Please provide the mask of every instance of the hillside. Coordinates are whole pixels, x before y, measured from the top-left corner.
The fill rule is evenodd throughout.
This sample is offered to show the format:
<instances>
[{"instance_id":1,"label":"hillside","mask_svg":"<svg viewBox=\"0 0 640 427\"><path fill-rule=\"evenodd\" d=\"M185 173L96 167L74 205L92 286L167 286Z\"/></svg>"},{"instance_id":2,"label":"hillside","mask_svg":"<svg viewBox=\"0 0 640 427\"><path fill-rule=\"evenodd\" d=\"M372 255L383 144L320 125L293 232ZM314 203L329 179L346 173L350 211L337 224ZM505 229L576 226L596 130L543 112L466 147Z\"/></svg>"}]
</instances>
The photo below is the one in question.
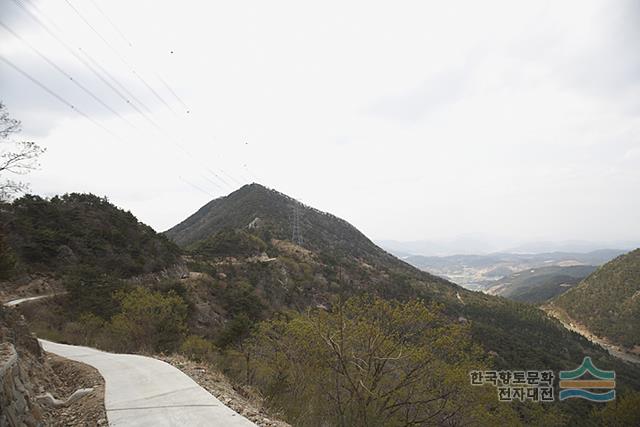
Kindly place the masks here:
<instances>
[{"instance_id":1,"label":"hillside","mask_svg":"<svg viewBox=\"0 0 640 427\"><path fill-rule=\"evenodd\" d=\"M345 254L394 265L400 263L397 259L380 248L349 223L335 216L304 205L284 194L255 183L243 187L227 196L212 200L188 218L165 232L166 236L182 247L187 247L224 229L238 229L252 227L259 228L266 239L292 240L294 210L299 209L299 226L305 248L318 252L330 252L337 256Z\"/></svg>"},{"instance_id":2,"label":"hillside","mask_svg":"<svg viewBox=\"0 0 640 427\"><path fill-rule=\"evenodd\" d=\"M502 296L517 301L532 303L540 303L563 293L596 270L596 266L547 266L549 267L534 268L514 273L492 283L490 287L485 290L487 294Z\"/></svg>"},{"instance_id":3,"label":"hillside","mask_svg":"<svg viewBox=\"0 0 640 427\"><path fill-rule=\"evenodd\" d=\"M346 221L302 205L278 192L253 184L212 202L167 233L184 246L182 250L122 210L95 196L72 195L46 200L31 197L2 208L7 221L7 245L0 248L17 259L16 271L54 271L67 293L21 306L19 310L39 337L125 353L179 353L200 361L209 361L240 386L263 396L270 412L280 413L294 425L328 425L324 420L346 409L355 417L364 410L347 397L380 386L401 400L414 394L425 398L424 405L401 404L428 416L440 414L439 405L429 399L435 389L447 395L450 386L457 390L445 418L456 415L456 408L465 406L458 424L493 425L491 418L506 415L485 409L496 399L493 390L469 387L468 370L486 366L501 369L572 369L588 354L600 368L615 369L622 389L640 389L640 370L616 360L605 351L566 329L534 306L471 291L420 270L386 253ZM590 410L579 402L568 402L542 414L526 404L500 407L509 416L552 426L539 418L546 416L579 424ZM392 370L371 378L358 364L367 359L392 364L405 372L418 372L420 377L404 392ZM342 384L337 407L324 393L346 374L361 376L362 383ZM346 358L338 364L326 344L341 329ZM302 242L292 242L293 212L296 205ZM114 262L112 253L122 257L124 269L109 271ZM180 268L147 275L175 262L180 254ZM383 346L368 347L368 340L386 336ZM42 252L49 256L29 257L39 248L57 249ZM391 357L399 351L411 357ZM47 217L37 221L39 212L45 212ZM58 257L61 251L75 256ZM341 425L367 425L347 422Z\"/></svg>"},{"instance_id":4,"label":"hillside","mask_svg":"<svg viewBox=\"0 0 640 427\"><path fill-rule=\"evenodd\" d=\"M525 366L532 368L563 368L571 365L588 353L599 359L603 365L614 363L605 352L567 331L558 323L550 320L535 307L468 290L422 271L393 257L375 245L354 227L335 216L300 205L300 229L305 241L302 245L291 244L293 206L298 202L282 194L253 183L226 197L214 200L165 234L191 252L189 267L200 274L206 285L194 284L189 292L199 298L199 305L213 311L198 320L201 334L216 329L208 326L207 319L236 318L240 316L256 319L264 318L281 309L294 307L300 309L310 306L330 306L337 296L373 295L402 300L419 298L441 304L450 319L463 323L470 322L473 338L494 355L496 365L502 367ZM637 372L621 367L621 376L631 375L636 382L640 379ZM219 301L215 306L207 305L206 301Z\"/></svg>"},{"instance_id":5,"label":"hillside","mask_svg":"<svg viewBox=\"0 0 640 427\"><path fill-rule=\"evenodd\" d=\"M27 195L9 204L0 204L0 279L15 275L38 272L53 273L64 273L68 270L80 266L90 266L95 270L119 277L126 277L158 271L178 262L180 251L178 247L148 226L140 222L129 212L119 209L105 199L93 195L73 193L46 199L36 196Z\"/></svg>"},{"instance_id":6,"label":"hillside","mask_svg":"<svg viewBox=\"0 0 640 427\"><path fill-rule=\"evenodd\" d=\"M628 348L640 348L640 249L636 249L609 262L590 275L579 284L564 294L556 298L553 302L565 310L570 317L585 325L597 335L605 337Z\"/></svg>"},{"instance_id":7,"label":"hillside","mask_svg":"<svg viewBox=\"0 0 640 427\"><path fill-rule=\"evenodd\" d=\"M340 218L304 205L281 193L257 184L251 184L243 187L227 196L212 201L184 221L164 233L192 254L194 261L189 265L194 270L240 278L261 294L268 311L291 307L302 308L311 305L329 303L334 296L347 296L363 293L373 293L387 297L408 297L416 295L416 289L430 289L425 295L430 299L436 296L438 300L455 301L457 286L445 280L417 270L379 248L353 226ZM264 253L275 259L273 263L255 262L243 262L229 265L219 261L229 257L244 258ZM298 209L300 231L303 241L302 246L291 243L294 209Z\"/></svg>"}]
</instances>

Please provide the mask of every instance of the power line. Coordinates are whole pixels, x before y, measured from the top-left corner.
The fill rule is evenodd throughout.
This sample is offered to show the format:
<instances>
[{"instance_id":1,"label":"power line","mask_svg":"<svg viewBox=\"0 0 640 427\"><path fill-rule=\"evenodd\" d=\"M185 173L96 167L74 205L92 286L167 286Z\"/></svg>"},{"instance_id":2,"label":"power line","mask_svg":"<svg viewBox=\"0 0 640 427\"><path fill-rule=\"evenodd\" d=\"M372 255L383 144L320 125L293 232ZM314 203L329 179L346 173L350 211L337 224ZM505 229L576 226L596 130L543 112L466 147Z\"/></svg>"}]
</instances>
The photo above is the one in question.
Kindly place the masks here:
<instances>
[{"instance_id":1,"label":"power line","mask_svg":"<svg viewBox=\"0 0 640 427\"><path fill-rule=\"evenodd\" d=\"M217 179L224 183L227 187L232 188L230 184L218 175L217 173L205 166L205 167L209 173L213 174Z\"/></svg>"},{"instance_id":2,"label":"power line","mask_svg":"<svg viewBox=\"0 0 640 427\"><path fill-rule=\"evenodd\" d=\"M84 50L81 48L77 49L84 55L85 59L91 63L93 67L95 67L101 71L111 82L119 87L121 91L122 91L126 94L124 95L110 84L106 83L113 90L126 102L140 114L144 116L149 120L151 120L145 116L145 113L138 109L136 105L131 102L127 97L128 96L146 110L147 113L152 114L151 110L147 107L132 93L123 85L107 70L103 67ZM100 79L104 82L106 80Z\"/></svg>"},{"instance_id":3,"label":"power line","mask_svg":"<svg viewBox=\"0 0 640 427\"><path fill-rule=\"evenodd\" d=\"M87 52L80 48L79 51L87 58L85 59L79 55L63 40L57 35L40 19L27 9L22 0L12 0L25 12L51 36L56 40L79 61L88 68L105 84L147 121L163 137L183 151L187 156L198 162L198 158L194 156L173 139L169 139L164 130L150 117L142 111L119 90L102 76L95 68L97 68L119 87L135 101L151 114L153 114L146 106L121 84L118 81L112 74L103 67ZM201 163L200 164L228 187L233 188L229 183ZM46 16L37 6L32 5L40 14Z\"/></svg>"},{"instance_id":4,"label":"power line","mask_svg":"<svg viewBox=\"0 0 640 427\"><path fill-rule=\"evenodd\" d=\"M73 104L66 100L61 96L49 88L8 59L0 55L0 59L16 71L31 81L45 91L62 103L64 104L97 126L101 128L116 138L120 139L117 135L103 125L93 119L85 113L77 108Z\"/></svg>"},{"instance_id":5,"label":"power line","mask_svg":"<svg viewBox=\"0 0 640 427\"><path fill-rule=\"evenodd\" d=\"M178 148L185 154L197 162L199 162L199 159L193 155L178 142L166 134L166 132L149 116L136 107L135 104L128 102L144 119L148 121L155 130L159 133L162 138L164 138ZM116 84L126 91L126 88L119 84L116 79L112 75L85 52L84 50L80 49L80 50L92 64L104 73ZM226 181L220 178L221 177L203 164L201 162L201 166L211 173L228 187L232 188ZM108 85L111 87L119 93L112 85Z\"/></svg>"},{"instance_id":6,"label":"power line","mask_svg":"<svg viewBox=\"0 0 640 427\"><path fill-rule=\"evenodd\" d=\"M119 59L147 88L150 92L173 113L176 114L170 105L138 74L135 70L121 55L116 48L99 33L96 29L80 12L69 0L64 0L80 19L103 41L114 53Z\"/></svg>"},{"instance_id":7,"label":"power line","mask_svg":"<svg viewBox=\"0 0 640 427\"><path fill-rule=\"evenodd\" d=\"M94 68L96 67L137 102L141 104L144 108L148 110L146 106L118 82L116 78L109 72L101 66L86 52L80 48L80 52L88 59L83 58L72 48L45 23L28 9L22 0L14 0L15 3L52 37L106 85L112 90L126 103L145 119L164 137L164 132L157 123L141 110L99 72ZM190 155L186 150L174 142L177 146ZM42 15L46 15L36 7L36 8Z\"/></svg>"},{"instance_id":8,"label":"power line","mask_svg":"<svg viewBox=\"0 0 640 427\"><path fill-rule=\"evenodd\" d=\"M179 101L185 109L188 114L190 112L189 108L186 104L177 94L161 77L160 75L156 75L157 77L169 92L173 95L175 99Z\"/></svg>"},{"instance_id":9,"label":"power line","mask_svg":"<svg viewBox=\"0 0 640 427\"><path fill-rule=\"evenodd\" d=\"M210 197L215 197L214 195L210 193L198 186L188 181L181 176L179 176L180 179L187 184L193 188L203 193L208 195Z\"/></svg>"},{"instance_id":10,"label":"power line","mask_svg":"<svg viewBox=\"0 0 640 427\"><path fill-rule=\"evenodd\" d=\"M141 101L120 83L117 80L112 74L99 65L97 61L91 57L88 53L79 48L79 51L83 53L87 59L86 60L77 54L74 49L67 44L63 39L52 31L51 28L29 10L27 9L23 0L12 0L52 37L80 62L86 67L107 86L113 91L127 104L131 106L138 114L145 115L140 110L128 97L136 102L150 114L152 114L151 110ZM94 68L98 68L122 90L122 92L116 88L109 82ZM31 4L32 7L38 11L41 15L46 16L37 5ZM55 27L58 32L62 32L56 24L50 20L48 21ZM95 66L90 65L87 60L90 60ZM127 96L124 96L123 91Z\"/></svg>"},{"instance_id":11,"label":"power line","mask_svg":"<svg viewBox=\"0 0 640 427\"><path fill-rule=\"evenodd\" d=\"M28 9L22 0L13 0L16 5L20 8L53 38L59 43L73 56L86 67L107 86L112 90L126 103L139 112L138 108L108 81L93 67L83 58L76 53L74 49L69 46L64 40L52 31L50 27ZM44 15L45 14L41 11L34 4L34 8ZM56 28L55 24L53 24Z\"/></svg>"},{"instance_id":12,"label":"power line","mask_svg":"<svg viewBox=\"0 0 640 427\"><path fill-rule=\"evenodd\" d=\"M167 102L135 71L134 67L129 64L120 54L116 48L100 34L97 30L81 13L76 7L74 7L70 0L64 0L69 6L90 29L108 46L125 66L129 68L135 76L170 110L175 114L175 112ZM173 95L188 109L186 105L168 85L164 81L160 79ZM237 185L242 185L239 181L222 170L219 170ZM212 172L216 177L229 186L229 185L216 174ZM94 65L95 65L102 69L99 65L94 60ZM140 101L137 102L143 105ZM153 126L157 127L159 126L155 125Z\"/></svg>"},{"instance_id":13,"label":"power line","mask_svg":"<svg viewBox=\"0 0 640 427\"><path fill-rule=\"evenodd\" d=\"M120 137L100 123L93 119L88 115L58 94L52 90L8 59L0 55L0 59L16 71L49 94L60 102L67 106L83 117L102 129L120 141ZM188 184L211 197L215 197L214 195L191 183L185 180L181 177L178 177ZM218 188L221 189L214 181L208 180Z\"/></svg>"},{"instance_id":14,"label":"power line","mask_svg":"<svg viewBox=\"0 0 640 427\"><path fill-rule=\"evenodd\" d=\"M58 94L49 88L44 84L19 67L19 66L3 56L0 56L0 60L4 62L23 76L55 98L60 102L67 106L83 117L102 129L120 141L122 139L109 129L95 120ZM215 197L214 195L191 183L185 180L181 177L178 177L188 184L211 197ZM219 186L212 181L210 182L220 188Z\"/></svg>"},{"instance_id":15,"label":"power line","mask_svg":"<svg viewBox=\"0 0 640 427\"><path fill-rule=\"evenodd\" d=\"M198 162L208 171L229 188L233 188L229 183L201 162L194 156L176 141L166 135L164 130L152 119L143 112L121 92L91 65L88 60L93 64L144 108L152 114L148 108L129 91L113 76L85 51L80 48L79 49L87 59L86 60L79 55L59 36L46 24L32 12L27 8L23 0L13 0L15 4L23 10L28 15L52 37L106 85L118 95L123 101L129 105L144 118L159 132L161 136L184 152L187 156ZM234 181L237 185L241 185L238 181L225 172L221 170L228 178ZM41 15L46 16L35 4L31 4ZM56 29L61 32L57 25L49 20ZM70 103L68 105L75 109ZM98 125L106 130L102 125ZM94 120L86 116L90 120ZM114 132L108 131L112 134ZM49 90L43 87L47 91Z\"/></svg>"},{"instance_id":16,"label":"power line","mask_svg":"<svg viewBox=\"0 0 640 427\"><path fill-rule=\"evenodd\" d=\"M203 175L204 178L215 187L221 190L221 191L225 191L224 190L219 184L212 180L208 177L205 175Z\"/></svg>"},{"instance_id":17,"label":"power line","mask_svg":"<svg viewBox=\"0 0 640 427\"><path fill-rule=\"evenodd\" d=\"M4 62L16 71L45 91L62 103L70 108L80 115L116 138L121 139L110 130L80 110L71 103L29 74L7 58L0 56L0 60ZM215 197L214 195L191 183L180 176L178 177L192 187L206 194L210 197Z\"/></svg>"},{"instance_id":18,"label":"power line","mask_svg":"<svg viewBox=\"0 0 640 427\"><path fill-rule=\"evenodd\" d=\"M236 185L242 185L242 183L241 183L232 176L227 173L224 170L220 169L219 169L221 173L225 175L228 179L232 180Z\"/></svg>"},{"instance_id":19,"label":"power line","mask_svg":"<svg viewBox=\"0 0 640 427\"><path fill-rule=\"evenodd\" d=\"M98 12L101 14L110 25L119 35L130 48L134 47L132 42L129 40L115 23L104 11L98 4L95 0L90 0L90 1ZM181 103L187 113L189 113L189 108L186 104L168 84L160 75L156 74L156 76L158 79L177 101Z\"/></svg>"},{"instance_id":20,"label":"power line","mask_svg":"<svg viewBox=\"0 0 640 427\"><path fill-rule=\"evenodd\" d=\"M37 54L37 55L60 73L66 77L73 83L109 111L124 121L131 126L134 127L131 123L115 110L104 102L90 90L65 71L49 58L14 31L0 20L0 26L1 26Z\"/></svg>"},{"instance_id":21,"label":"power line","mask_svg":"<svg viewBox=\"0 0 640 427\"><path fill-rule=\"evenodd\" d=\"M119 140L122 140L117 135L103 125L98 122L76 107L74 105L52 90L8 59L3 56L0 56L0 60L2 61L26 78L49 94L63 104L67 106L83 117L102 129ZM191 183L179 176L179 178L194 188L206 194L210 197L215 197L214 195Z\"/></svg>"},{"instance_id":22,"label":"power line","mask_svg":"<svg viewBox=\"0 0 640 427\"><path fill-rule=\"evenodd\" d=\"M109 23L125 42L131 47L133 47L133 44L127 39L123 33L108 16L99 6L94 0L90 0L93 5L100 13Z\"/></svg>"}]
</instances>

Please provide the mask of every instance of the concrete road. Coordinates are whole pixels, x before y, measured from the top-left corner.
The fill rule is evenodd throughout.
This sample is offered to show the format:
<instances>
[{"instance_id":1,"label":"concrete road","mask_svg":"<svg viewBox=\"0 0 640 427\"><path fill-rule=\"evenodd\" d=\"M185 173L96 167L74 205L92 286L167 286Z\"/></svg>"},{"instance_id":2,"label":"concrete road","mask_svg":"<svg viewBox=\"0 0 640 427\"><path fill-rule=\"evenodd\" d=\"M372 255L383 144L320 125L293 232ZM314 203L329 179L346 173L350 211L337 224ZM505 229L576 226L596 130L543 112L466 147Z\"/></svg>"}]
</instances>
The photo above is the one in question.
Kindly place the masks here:
<instances>
[{"instance_id":1,"label":"concrete road","mask_svg":"<svg viewBox=\"0 0 640 427\"><path fill-rule=\"evenodd\" d=\"M4 305L8 307L11 307L16 306L25 302L34 301L42 299L56 296L58 294L46 294L48 295L43 295L31 297L22 298L10 301L5 303Z\"/></svg>"},{"instance_id":2,"label":"concrete road","mask_svg":"<svg viewBox=\"0 0 640 427\"><path fill-rule=\"evenodd\" d=\"M95 367L105 379L105 405L110 426L192 426L249 427L255 424L233 411L179 370L162 361L145 356L107 353L92 348L67 345L40 340L44 349L48 352Z\"/></svg>"}]
</instances>

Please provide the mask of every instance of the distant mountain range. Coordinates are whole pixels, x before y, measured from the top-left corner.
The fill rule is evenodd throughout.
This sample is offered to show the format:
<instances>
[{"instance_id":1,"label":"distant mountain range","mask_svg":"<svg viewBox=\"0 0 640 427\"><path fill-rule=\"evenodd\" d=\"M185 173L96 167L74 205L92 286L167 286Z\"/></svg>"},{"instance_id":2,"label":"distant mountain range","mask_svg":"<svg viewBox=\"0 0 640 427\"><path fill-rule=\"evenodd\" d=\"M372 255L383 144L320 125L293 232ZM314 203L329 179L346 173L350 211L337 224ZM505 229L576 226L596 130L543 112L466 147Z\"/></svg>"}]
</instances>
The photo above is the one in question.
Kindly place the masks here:
<instances>
[{"instance_id":1,"label":"distant mountain range","mask_svg":"<svg viewBox=\"0 0 640 427\"><path fill-rule=\"evenodd\" d=\"M559 252L531 254L497 253L482 255L455 255L443 257L429 257L417 255L405 256L403 260L423 270L447 279L473 290L483 290L489 288L495 281L519 272L536 268L555 266L562 267L581 265L598 266L607 262L627 251L614 249L604 249L586 253Z\"/></svg>"},{"instance_id":2,"label":"distant mountain range","mask_svg":"<svg viewBox=\"0 0 640 427\"><path fill-rule=\"evenodd\" d=\"M510 246L513 242L490 243L489 239L482 235L471 234L460 236L454 239L446 240L421 240L409 241L387 240L377 240L376 243L396 256L403 257L411 255L436 256L444 256L462 254L485 254L495 252Z\"/></svg>"},{"instance_id":3,"label":"distant mountain range","mask_svg":"<svg viewBox=\"0 0 640 427\"><path fill-rule=\"evenodd\" d=\"M471 234L448 240L420 240L412 241L380 240L376 241L381 247L402 258L412 255L432 256L475 255L487 255L495 253L532 254L561 252L570 253L587 253L607 248L615 249L626 252L640 246L640 240L610 241L583 241L579 240L518 242L506 239L493 239L480 234Z\"/></svg>"}]
</instances>

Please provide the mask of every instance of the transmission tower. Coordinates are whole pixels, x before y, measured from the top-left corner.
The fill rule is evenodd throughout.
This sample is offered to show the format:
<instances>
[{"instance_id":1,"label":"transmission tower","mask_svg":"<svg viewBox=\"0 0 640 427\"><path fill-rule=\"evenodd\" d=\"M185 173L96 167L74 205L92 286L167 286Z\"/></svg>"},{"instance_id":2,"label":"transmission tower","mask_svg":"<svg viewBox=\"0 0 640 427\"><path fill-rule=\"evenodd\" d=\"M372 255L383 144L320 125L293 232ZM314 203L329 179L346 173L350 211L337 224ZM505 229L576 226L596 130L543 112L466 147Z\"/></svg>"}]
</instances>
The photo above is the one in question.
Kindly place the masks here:
<instances>
[{"instance_id":1,"label":"transmission tower","mask_svg":"<svg viewBox=\"0 0 640 427\"><path fill-rule=\"evenodd\" d=\"M303 245L303 239L302 234L300 228L300 204L296 202L293 206L293 210L292 233L292 242L298 245Z\"/></svg>"}]
</instances>

